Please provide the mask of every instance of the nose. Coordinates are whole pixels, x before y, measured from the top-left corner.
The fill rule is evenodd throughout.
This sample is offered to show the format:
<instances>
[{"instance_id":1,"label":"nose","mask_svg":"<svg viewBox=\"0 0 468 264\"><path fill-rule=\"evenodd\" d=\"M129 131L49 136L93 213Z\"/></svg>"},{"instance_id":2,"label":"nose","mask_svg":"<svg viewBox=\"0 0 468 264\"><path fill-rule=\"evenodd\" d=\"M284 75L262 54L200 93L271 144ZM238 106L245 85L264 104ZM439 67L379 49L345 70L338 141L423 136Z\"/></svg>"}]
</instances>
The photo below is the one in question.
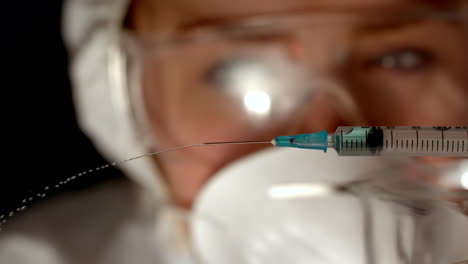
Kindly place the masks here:
<instances>
[{"instance_id":1,"label":"nose","mask_svg":"<svg viewBox=\"0 0 468 264\"><path fill-rule=\"evenodd\" d=\"M287 46L287 51L289 58L305 68L307 73L307 86L311 92L309 98L310 98L299 111L293 133L307 133L324 130L333 131L340 125L366 125L363 117L357 105L346 84L341 77L341 72L346 60L347 46L349 46L349 38L345 32L337 32L336 30L316 29L316 30L298 33L289 42Z\"/></svg>"},{"instance_id":2,"label":"nose","mask_svg":"<svg viewBox=\"0 0 468 264\"><path fill-rule=\"evenodd\" d=\"M364 119L352 96L347 86L340 77L342 68L346 62L347 56L347 51L350 44L351 38L349 29L342 26L335 28L331 25L326 27L316 28L308 28L300 31L290 38L287 47L287 52L290 59L296 63L304 67L307 74L307 84L311 91L310 100L300 109L296 119L296 124L290 132L295 133L307 133L324 130L333 131L340 125L365 125Z\"/></svg>"},{"instance_id":3,"label":"nose","mask_svg":"<svg viewBox=\"0 0 468 264\"><path fill-rule=\"evenodd\" d=\"M329 132L334 132L338 126L367 125L367 124L350 96L342 86L331 87L324 84L323 87L312 96L310 101L305 104L299 112L296 119L296 125L293 129L292 133L308 133L326 130Z\"/></svg>"}]
</instances>

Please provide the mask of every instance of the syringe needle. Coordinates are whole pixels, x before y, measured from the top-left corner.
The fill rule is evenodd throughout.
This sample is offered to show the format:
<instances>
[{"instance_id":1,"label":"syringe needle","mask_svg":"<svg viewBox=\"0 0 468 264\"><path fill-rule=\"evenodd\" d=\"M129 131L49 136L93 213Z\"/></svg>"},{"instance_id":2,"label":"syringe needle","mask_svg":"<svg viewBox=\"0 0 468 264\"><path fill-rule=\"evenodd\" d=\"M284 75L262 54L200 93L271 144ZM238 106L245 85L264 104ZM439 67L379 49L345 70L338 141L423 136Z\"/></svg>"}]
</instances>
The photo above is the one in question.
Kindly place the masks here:
<instances>
[{"instance_id":1,"label":"syringe needle","mask_svg":"<svg viewBox=\"0 0 468 264\"><path fill-rule=\"evenodd\" d=\"M272 144L272 141L232 141L228 142L208 142L189 145L168 149L153 152L138 156L128 159L117 162L115 162L111 163L111 165L115 166L120 164L139 159L145 157L153 156L166 153L169 152L190 148L204 146L224 145L247 144Z\"/></svg>"},{"instance_id":2,"label":"syringe needle","mask_svg":"<svg viewBox=\"0 0 468 264\"><path fill-rule=\"evenodd\" d=\"M200 145L226 145L243 144L272 144L272 140L268 141L264 140L266 141L240 141L222 142L211 142L203 143Z\"/></svg>"}]
</instances>

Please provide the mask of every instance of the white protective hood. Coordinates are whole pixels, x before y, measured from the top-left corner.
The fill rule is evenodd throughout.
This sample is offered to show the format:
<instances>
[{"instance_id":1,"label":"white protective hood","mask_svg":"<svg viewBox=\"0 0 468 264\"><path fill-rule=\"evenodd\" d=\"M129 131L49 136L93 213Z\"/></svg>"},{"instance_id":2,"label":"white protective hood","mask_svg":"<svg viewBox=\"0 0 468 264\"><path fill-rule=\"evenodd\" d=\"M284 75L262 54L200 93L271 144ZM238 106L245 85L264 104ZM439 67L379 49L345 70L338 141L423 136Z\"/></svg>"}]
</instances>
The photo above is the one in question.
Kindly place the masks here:
<instances>
[{"instance_id":1,"label":"white protective hood","mask_svg":"<svg viewBox=\"0 0 468 264\"><path fill-rule=\"evenodd\" d=\"M63 32L65 43L68 49L70 58L70 72L73 90L74 102L79 125L84 132L92 141L96 147L110 162L123 160L148 153L149 149L145 148L142 139L138 137L131 111L125 77L122 70L122 59L117 51L117 39L130 2L129 0L70 0L65 2L64 11ZM136 161L122 164L120 168L135 181L154 192L159 200L167 197L164 183L150 159L141 159Z\"/></svg>"}]
</instances>

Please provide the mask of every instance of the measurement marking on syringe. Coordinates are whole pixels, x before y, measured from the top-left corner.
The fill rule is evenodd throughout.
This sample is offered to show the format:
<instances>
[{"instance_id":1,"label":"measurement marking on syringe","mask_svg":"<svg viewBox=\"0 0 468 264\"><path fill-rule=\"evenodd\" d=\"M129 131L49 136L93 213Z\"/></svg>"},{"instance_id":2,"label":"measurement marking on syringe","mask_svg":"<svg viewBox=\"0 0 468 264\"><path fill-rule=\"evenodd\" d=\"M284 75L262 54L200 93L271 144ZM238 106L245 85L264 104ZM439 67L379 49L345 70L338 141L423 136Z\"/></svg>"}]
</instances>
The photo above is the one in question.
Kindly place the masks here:
<instances>
[{"instance_id":1,"label":"measurement marking on syringe","mask_svg":"<svg viewBox=\"0 0 468 264\"><path fill-rule=\"evenodd\" d=\"M343 140L340 140L340 148L342 151L343 147ZM340 138L343 139L343 132L341 129L340 134Z\"/></svg>"},{"instance_id":2,"label":"measurement marking on syringe","mask_svg":"<svg viewBox=\"0 0 468 264\"><path fill-rule=\"evenodd\" d=\"M392 129L390 130L391 136L391 147L393 150L393 130Z\"/></svg>"},{"instance_id":3,"label":"measurement marking on syringe","mask_svg":"<svg viewBox=\"0 0 468 264\"><path fill-rule=\"evenodd\" d=\"M442 144L442 148L441 150L443 153L444 147L444 141L445 139L444 130L441 131L442 135L442 142L441 140Z\"/></svg>"},{"instance_id":4,"label":"measurement marking on syringe","mask_svg":"<svg viewBox=\"0 0 468 264\"><path fill-rule=\"evenodd\" d=\"M416 144L417 142L416 146L416 150L419 151L419 135L418 130L414 131L416 132Z\"/></svg>"}]
</instances>

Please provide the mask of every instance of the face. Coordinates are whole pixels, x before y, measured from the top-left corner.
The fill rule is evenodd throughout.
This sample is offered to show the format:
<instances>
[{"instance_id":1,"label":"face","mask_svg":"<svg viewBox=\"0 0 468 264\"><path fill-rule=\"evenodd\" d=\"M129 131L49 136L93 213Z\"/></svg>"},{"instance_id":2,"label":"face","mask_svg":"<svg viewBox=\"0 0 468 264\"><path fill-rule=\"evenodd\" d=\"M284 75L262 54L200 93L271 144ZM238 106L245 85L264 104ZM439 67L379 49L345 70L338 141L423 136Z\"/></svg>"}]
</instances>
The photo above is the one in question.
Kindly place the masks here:
<instances>
[{"instance_id":1,"label":"face","mask_svg":"<svg viewBox=\"0 0 468 264\"><path fill-rule=\"evenodd\" d=\"M157 36L169 39L192 39L218 31L210 41L194 41L174 47L160 46L144 54L143 81L144 107L151 125L151 130L158 142L158 148L165 149L202 142L248 140L267 140L279 135L317 132L321 130L333 131L338 125L409 125L430 126L437 125L468 125L468 78L464 71L468 63L468 53L464 50L468 41L468 25L462 20L449 20L433 17L429 19L405 19L403 15L416 10L425 10L432 14L445 11L461 12L463 2L448 1L350 0L343 1L259 0L220 1L216 0L135 0L129 15L129 26L143 41ZM163 156L158 161L171 188L176 204L189 207L200 189L213 173L234 160L259 150L262 146L219 146L188 149ZM268 68L274 81L268 84L272 87L281 86L283 80L288 80L287 88L282 87L275 98L267 102L273 113L267 118L246 114L247 102L238 98L226 79L234 78L237 66L257 68L259 61ZM240 22L258 16L265 17L264 21L278 23L267 26L270 30L259 34ZM242 36L219 37L219 29L224 32L244 31Z\"/></svg>"}]
</instances>

